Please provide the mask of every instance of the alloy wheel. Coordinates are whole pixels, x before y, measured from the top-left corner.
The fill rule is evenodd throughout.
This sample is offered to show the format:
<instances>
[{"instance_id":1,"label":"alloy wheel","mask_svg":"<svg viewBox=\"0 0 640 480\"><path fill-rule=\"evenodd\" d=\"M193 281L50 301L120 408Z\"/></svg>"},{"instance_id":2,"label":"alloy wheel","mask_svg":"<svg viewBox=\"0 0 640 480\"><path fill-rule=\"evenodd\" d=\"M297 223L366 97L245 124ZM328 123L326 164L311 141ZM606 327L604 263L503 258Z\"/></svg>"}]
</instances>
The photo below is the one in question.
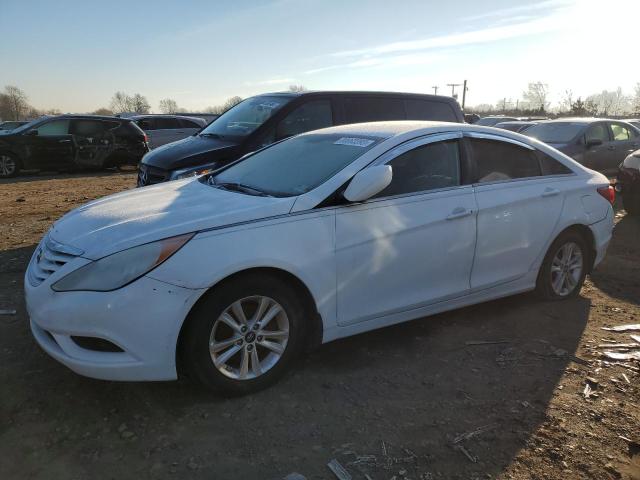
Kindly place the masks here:
<instances>
[{"instance_id":1,"label":"alloy wheel","mask_svg":"<svg viewBox=\"0 0 640 480\"><path fill-rule=\"evenodd\" d=\"M7 177L15 173L16 168L16 164L14 159L7 155L0 155L0 175Z\"/></svg>"},{"instance_id":2,"label":"alloy wheel","mask_svg":"<svg viewBox=\"0 0 640 480\"><path fill-rule=\"evenodd\" d=\"M581 248L576 242L567 242L559 248L551 264L551 285L554 292L558 295L563 297L572 293L580 281L583 269L583 253Z\"/></svg>"},{"instance_id":3,"label":"alloy wheel","mask_svg":"<svg viewBox=\"0 0 640 480\"><path fill-rule=\"evenodd\" d=\"M237 380L247 380L259 377L276 365L284 353L289 337L289 320L283 307L274 299L264 296L251 296L237 300L226 308L213 324L209 340L209 352L215 368L227 377Z\"/></svg>"}]
</instances>

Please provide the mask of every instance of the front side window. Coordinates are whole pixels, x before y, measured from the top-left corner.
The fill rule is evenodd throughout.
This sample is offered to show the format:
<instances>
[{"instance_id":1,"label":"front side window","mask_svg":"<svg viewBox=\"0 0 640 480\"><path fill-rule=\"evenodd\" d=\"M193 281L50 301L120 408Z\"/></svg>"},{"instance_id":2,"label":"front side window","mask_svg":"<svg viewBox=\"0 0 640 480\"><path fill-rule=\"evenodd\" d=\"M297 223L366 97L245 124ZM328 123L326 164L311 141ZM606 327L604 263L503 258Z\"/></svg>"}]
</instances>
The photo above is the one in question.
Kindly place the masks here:
<instances>
[{"instance_id":1,"label":"front side window","mask_svg":"<svg viewBox=\"0 0 640 480\"><path fill-rule=\"evenodd\" d=\"M602 123L598 123L593 125L588 128L585 135L585 139L586 143L593 141L600 141L604 143L609 141L609 134L606 125Z\"/></svg>"},{"instance_id":2,"label":"front side window","mask_svg":"<svg viewBox=\"0 0 640 480\"><path fill-rule=\"evenodd\" d=\"M629 128L621 124L614 123L610 125L613 135L614 141L625 141L630 140L633 136Z\"/></svg>"},{"instance_id":3,"label":"front side window","mask_svg":"<svg viewBox=\"0 0 640 480\"><path fill-rule=\"evenodd\" d=\"M180 125L178 119L169 117L158 117L154 120L156 120L156 129L165 129L163 130L172 129L179 129Z\"/></svg>"},{"instance_id":4,"label":"front side window","mask_svg":"<svg viewBox=\"0 0 640 480\"><path fill-rule=\"evenodd\" d=\"M310 133L288 139L262 150L231 166L209 179L209 183L220 188L230 188L252 190L275 196L292 196L304 194L320 185L361 156L383 139L376 137L366 137L358 135L338 134L327 135Z\"/></svg>"},{"instance_id":5,"label":"front side window","mask_svg":"<svg viewBox=\"0 0 640 480\"><path fill-rule=\"evenodd\" d=\"M323 128L328 127L333 125L333 118L331 104L330 100L319 100L308 102L300 106L286 116L278 125L276 131L276 139L280 139L306 132Z\"/></svg>"},{"instance_id":6,"label":"front side window","mask_svg":"<svg viewBox=\"0 0 640 480\"><path fill-rule=\"evenodd\" d=\"M476 166L476 178L478 183L488 183L540 176L541 172L538 160L534 151L511 143L495 140L471 138L470 143L471 152Z\"/></svg>"},{"instance_id":7,"label":"front side window","mask_svg":"<svg viewBox=\"0 0 640 480\"><path fill-rule=\"evenodd\" d=\"M263 124L293 98L288 96L257 96L245 100L225 112L209 124L200 134L203 135L210 135L222 137L246 137Z\"/></svg>"},{"instance_id":8,"label":"front side window","mask_svg":"<svg viewBox=\"0 0 640 480\"><path fill-rule=\"evenodd\" d=\"M36 128L39 136L50 136L65 135L69 134L69 128L70 120L66 119L62 119L60 120L55 120L42 124Z\"/></svg>"},{"instance_id":9,"label":"front side window","mask_svg":"<svg viewBox=\"0 0 640 480\"><path fill-rule=\"evenodd\" d=\"M459 140L450 140L427 144L404 153L387 163L392 167L392 180L389 186L375 196L375 198L412 193L456 186L460 184Z\"/></svg>"}]
</instances>

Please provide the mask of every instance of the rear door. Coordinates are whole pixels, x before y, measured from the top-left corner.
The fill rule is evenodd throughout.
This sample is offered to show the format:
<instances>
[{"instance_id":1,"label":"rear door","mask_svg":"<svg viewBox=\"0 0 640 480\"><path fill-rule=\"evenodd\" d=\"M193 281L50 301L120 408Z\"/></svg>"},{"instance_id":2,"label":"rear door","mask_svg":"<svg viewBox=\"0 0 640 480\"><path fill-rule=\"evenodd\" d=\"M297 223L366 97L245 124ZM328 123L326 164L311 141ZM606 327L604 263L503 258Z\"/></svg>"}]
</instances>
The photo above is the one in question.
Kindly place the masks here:
<instances>
[{"instance_id":1,"label":"rear door","mask_svg":"<svg viewBox=\"0 0 640 480\"><path fill-rule=\"evenodd\" d=\"M115 145L115 136L114 131L121 124L117 121L113 121L92 119L75 119L71 121L70 132L73 136L75 145L77 149L76 162L79 166L94 167L100 168L105 166L108 158L113 152Z\"/></svg>"},{"instance_id":2,"label":"rear door","mask_svg":"<svg viewBox=\"0 0 640 480\"><path fill-rule=\"evenodd\" d=\"M543 177L538 151L520 142L491 135L473 133L468 135L467 142L475 170L475 189L478 206L477 229L477 241L470 283L472 289L482 289L517 279L529 272L544 249L560 215L563 203L562 178Z\"/></svg>"},{"instance_id":3,"label":"rear door","mask_svg":"<svg viewBox=\"0 0 640 480\"><path fill-rule=\"evenodd\" d=\"M469 290L469 277L473 259L476 231L476 205L472 185L464 185L459 135L448 134L434 136L399 146L375 163L392 165L394 179L387 188L373 198L363 203L347 205L336 210L336 224L337 311L339 324L348 325L417 308L445 299L461 295Z\"/></svg>"},{"instance_id":4,"label":"rear door","mask_svg":"<svg viewBox=\"0 0 640 480\"><path fill-rule=\"evenodd\" d=\"M612 162L612 158L615 158L615 146L611 139L610 130L606 122L597 122L590 125L585 132L584 144L585 142L584 166L602 172L607 170ZM603 143L589 147L589 142L593 140L598 140Z\"/></svg>"},{"instance_id":5,"label":"rear door","mask_svg":"<svg viewBox=\"0 0 640 480\"><path fill-rule=\"evenodd\" d=\"M75 149L72 136L70 133L70 125L71 121L68 119L53 119L34 128L30 132L37 132L37 134L26 134L28 139L26 142L29 155L32 164L38 168L55 168L74 165Z\"/></svg>"}]
</instances>

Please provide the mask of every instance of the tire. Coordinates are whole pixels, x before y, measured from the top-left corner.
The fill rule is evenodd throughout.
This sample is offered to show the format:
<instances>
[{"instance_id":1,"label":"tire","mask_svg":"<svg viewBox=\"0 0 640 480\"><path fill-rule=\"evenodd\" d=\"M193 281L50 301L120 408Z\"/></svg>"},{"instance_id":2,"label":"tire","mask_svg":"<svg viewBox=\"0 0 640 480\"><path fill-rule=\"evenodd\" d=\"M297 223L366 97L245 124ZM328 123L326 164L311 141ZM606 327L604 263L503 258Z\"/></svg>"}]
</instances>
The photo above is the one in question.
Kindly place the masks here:
<instances>
[{"instance_id":1,"label":"tire","mask_svg":"<svg viewBox=\"0 0 640 480\"><path fill-rule=\"evenodd\" d=\"M210 390L231 395L242 395L258 391L272 385L283 375L303 349L306 331L304 306L293 288L276 276L264 274L247 274L230 280L206 294L189 316L182 338L180 347L182 366L188 375ZM259 327L255 327L253 320L257 316L263 320ZM243 324L240 312L237 308L238 302L247 321ZM256 368L256 358L261 367Z\"/></svg>"},{"instance_id":2,"label":"tire","mask_svg":"<svg viewBox=\"0 0 640 480\"><path fill-rule=\"evenodd\" d=\"M18 159L13 155L8 153L0 153L0 178L8 178L16 176L20 171L20 163Z\"/></svg>"},{"instance_id":3,"label":"tire","mask_svg":"<svg viewBox=\"0 0 640 480\"><path fill-rule=\"evenodd\" d=\"M551 245L546 255L539 272L536 287L536 293L545 300L562 300L576 296L580 292L586 276L590 259L590 254L584 237L576 231L567 231L559 236ZM561 281L557 275L564 275L565 280ZM569 253L569 258L565 257Z\"/></svg>"},{"instance_id":4,"label":"tire","mask_svg":"<svg viewBox=\"0 0 640 480\"><path fill-rule=\"evenodd\" d=\"M623 191L622 198L623 196L623 206L629 216L636 216L640 215L640 191L632 192L627 192Z\"/></svg>"}]
</instances>

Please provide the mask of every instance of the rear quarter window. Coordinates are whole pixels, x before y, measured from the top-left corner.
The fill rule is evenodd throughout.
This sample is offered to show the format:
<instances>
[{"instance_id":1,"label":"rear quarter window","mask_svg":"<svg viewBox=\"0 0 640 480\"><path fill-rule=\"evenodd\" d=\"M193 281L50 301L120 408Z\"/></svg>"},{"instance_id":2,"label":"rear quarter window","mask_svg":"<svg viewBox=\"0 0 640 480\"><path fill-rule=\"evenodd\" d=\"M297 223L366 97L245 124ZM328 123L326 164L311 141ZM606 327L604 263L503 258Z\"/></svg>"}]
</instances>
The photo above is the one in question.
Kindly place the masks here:
<instances>
[{"instance_id":1,"label":"rear quarter window","mask_svg":"<svg viewBox=\"0 0 640 480\"><path fill-rule=\"evenodd\" d=\"M415 99L409 99L405 101L406 116L407 120L431 120L455 122L459 121L451 105L447 103L443 102Z\"/></svg>"},{"instance_id":2,"label":"rear quarter window","mask_svg":"<svg viewBox=\"0 0 640 480\"><path fill-rule=\"evenodd\" d=\"M542 171L542 175L555 175L568 174L573 173L572 170L550 156L540 151L537 151L538 158L539 158Z\"/></svg>"}]
</instances>

